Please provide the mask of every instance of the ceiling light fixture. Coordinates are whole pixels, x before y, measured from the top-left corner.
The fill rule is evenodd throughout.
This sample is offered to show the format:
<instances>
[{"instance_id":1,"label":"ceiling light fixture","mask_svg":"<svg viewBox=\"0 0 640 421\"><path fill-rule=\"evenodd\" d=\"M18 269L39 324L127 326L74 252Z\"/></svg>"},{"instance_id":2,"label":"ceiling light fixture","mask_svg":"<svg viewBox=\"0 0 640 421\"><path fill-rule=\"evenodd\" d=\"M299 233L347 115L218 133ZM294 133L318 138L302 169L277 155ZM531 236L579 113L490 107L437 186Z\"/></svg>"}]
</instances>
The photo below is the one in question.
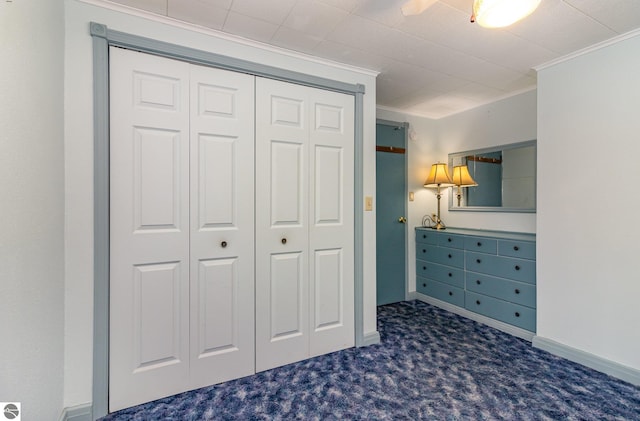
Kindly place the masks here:
<instances>
[{"instance_id":1,"label":"ceiling light fixture","mask_svg":"<svg viewBox=\"0 0 640 421\"><path fill-rule=\"evenodd\" d=\"M508 26L524 18L532 13L539 5L542 0L473 0L471 22L477 22L480 26L488 28L498 28Z\"/></svg>"}]
</instances>

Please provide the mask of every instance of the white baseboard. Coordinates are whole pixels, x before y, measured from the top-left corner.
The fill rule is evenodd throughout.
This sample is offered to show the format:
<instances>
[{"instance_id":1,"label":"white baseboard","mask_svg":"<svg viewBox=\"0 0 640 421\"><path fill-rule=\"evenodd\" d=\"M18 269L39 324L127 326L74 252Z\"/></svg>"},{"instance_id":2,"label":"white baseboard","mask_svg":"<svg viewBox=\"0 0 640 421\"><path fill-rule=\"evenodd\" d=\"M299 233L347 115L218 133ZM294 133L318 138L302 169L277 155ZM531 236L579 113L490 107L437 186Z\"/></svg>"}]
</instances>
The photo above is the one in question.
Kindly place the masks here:
<instances>
[{"instance_id":1,"label":"white baseboard","mask_svg":"<svg viewBox=\"0 0 640 421\"><path fill-rule=\"evenodd\" d=\"M534 333L514 326L470 311L465 309L417 292L416 293L416 299L433 305L462 316L484 324L520 338L531 342L534 336Z\"/></svg>"},{"instance_id":2,"label":"white baseboard","mask_svg":"<svg viewBox=\"0 0 640 421\"><path fill-rule=\"evenodd\" d=\"M417 295L418 295L417 291L411 291L413 292L408 292L405 294L406 298L406 301L411 301L416 300L418 299Z\"/></svg>"},{"instance_id":3,"label":"white baseboard","mask_svg":"<svg viewBox=\"0 0 640 421\"><path fill-rule=\"evenodd\" d=\"M364 337L362 346L366 346L373 345L380 343L380 335L378 331L376 331L365 334Z\"/></svg>"},{"instance_id":4,"label":"white baseboard","mask_svg":"<svg viewBox=\"0 0 640 421\"><path fill-rule=\"evenodd\" d=\"M532 345L536 348L541 349L555 355L569 360L620 379L640 387L640 370L635 369L589 353L540 336L533 336Z\"/></svg>"},{"instance_id":5,"label":"white baseboard","mask_svg":"<svg viewBox=\"0 0 640 421\"><path fill-rule=\"evenodd\" d=\"M60 416L59 421L93 421L92 412L92 403L88 403L80 405L64 408Z\"/></svg>"}]
</instances>

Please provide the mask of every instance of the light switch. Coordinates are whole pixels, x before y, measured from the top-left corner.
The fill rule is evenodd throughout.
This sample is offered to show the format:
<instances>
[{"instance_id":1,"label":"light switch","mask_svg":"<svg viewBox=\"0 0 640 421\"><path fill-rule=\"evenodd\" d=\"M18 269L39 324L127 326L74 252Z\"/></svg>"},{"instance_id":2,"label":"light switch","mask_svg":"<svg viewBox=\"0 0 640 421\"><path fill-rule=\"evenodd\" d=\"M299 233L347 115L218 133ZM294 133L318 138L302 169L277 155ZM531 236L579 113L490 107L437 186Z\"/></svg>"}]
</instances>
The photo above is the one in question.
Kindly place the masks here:
<instances>
[{"instance_id":1,"label":"light switch","mask_svg":"<svg viewBox=\"0 0 640 421\"><path fill-rule=\"evenodd\" d=\"M410 202L414 201L415 197L414 192L409 192L409 201L412 201Z\"/></svg>"},{"instance_id":2,"label":"light switch","mask_svg":"<svg viewBox=\"0 0 640 421\"><path fill-rule=\"evenodd\" d=\"M373 209L373 197L370 196L366 196L365 199L365 211L372 211Z\"/></svg>"}]
</instances>

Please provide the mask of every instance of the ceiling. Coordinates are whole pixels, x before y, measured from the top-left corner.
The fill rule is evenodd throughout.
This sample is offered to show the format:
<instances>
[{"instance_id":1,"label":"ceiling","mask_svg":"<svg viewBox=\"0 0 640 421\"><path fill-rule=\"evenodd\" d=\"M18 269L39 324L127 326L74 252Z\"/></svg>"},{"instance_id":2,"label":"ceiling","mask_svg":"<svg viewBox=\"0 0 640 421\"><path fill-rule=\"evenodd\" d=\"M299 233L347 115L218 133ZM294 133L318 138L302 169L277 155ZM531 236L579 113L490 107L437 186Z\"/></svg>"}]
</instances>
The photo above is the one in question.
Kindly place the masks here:
<instances>
[{"instance_id":1,"label":"ceiling","mask_svg":"<svg viewBox=\"0 0 640 421\"><path fill-rule=\"evenodd\" d=\"M432 118L439 118L532 89L536 86L536 75L533 67L640 27L640 0L543 0L540 6L532 15L508 28L486 29L469 22L472 0L439 0L421 15L404 17L399 9L407 0L111 0L118 3L276 46L380 72L377 81L377 106Z\"/></svg>"}]
</instances>

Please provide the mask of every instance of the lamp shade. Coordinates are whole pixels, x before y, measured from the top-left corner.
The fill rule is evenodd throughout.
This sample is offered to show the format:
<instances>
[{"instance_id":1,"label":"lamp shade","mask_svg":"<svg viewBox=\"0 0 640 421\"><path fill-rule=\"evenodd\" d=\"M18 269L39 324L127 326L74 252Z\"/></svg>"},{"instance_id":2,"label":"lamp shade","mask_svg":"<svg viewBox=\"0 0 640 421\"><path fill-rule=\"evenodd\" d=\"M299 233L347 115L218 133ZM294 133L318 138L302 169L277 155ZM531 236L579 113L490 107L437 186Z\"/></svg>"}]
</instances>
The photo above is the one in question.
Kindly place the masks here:
<instances>
[{"instance_id":1,"label":"lamp shade","mask_svg":"<svg viewBox=\"0 0 640 421\"><path fill-rule=\"evenodd\" d=\"M463 187L477 186L478 184L473 179L469 173L467 165L461 165L459 166L454 166L453 170L453 174L452 178L453 182L456 186Z\"/></svg>"},{"instance_id":2,"label":"lamp shade","mask_svg":"<svg viewBox=\"0 0 640 421\"><path fill-rule=\"evenodd\" d=\"M508 26L529 15L539 6L541 0L474 0L473 5L473 14L475 21L481 26L489 28L496 28Z\"/></svg>"},{"instance_id":3,"label":"lamp shade","mask_svg":"<svg viewBox=\"0 0 640 421\"><path fill-rule=\"evenodd\" d=\"M429 175L424 183L424 187L428 188L445 187L453 186L454 184L448 172L447 164L443 163L437 163L432 165Z\"/></svg>"}]
</instances>

